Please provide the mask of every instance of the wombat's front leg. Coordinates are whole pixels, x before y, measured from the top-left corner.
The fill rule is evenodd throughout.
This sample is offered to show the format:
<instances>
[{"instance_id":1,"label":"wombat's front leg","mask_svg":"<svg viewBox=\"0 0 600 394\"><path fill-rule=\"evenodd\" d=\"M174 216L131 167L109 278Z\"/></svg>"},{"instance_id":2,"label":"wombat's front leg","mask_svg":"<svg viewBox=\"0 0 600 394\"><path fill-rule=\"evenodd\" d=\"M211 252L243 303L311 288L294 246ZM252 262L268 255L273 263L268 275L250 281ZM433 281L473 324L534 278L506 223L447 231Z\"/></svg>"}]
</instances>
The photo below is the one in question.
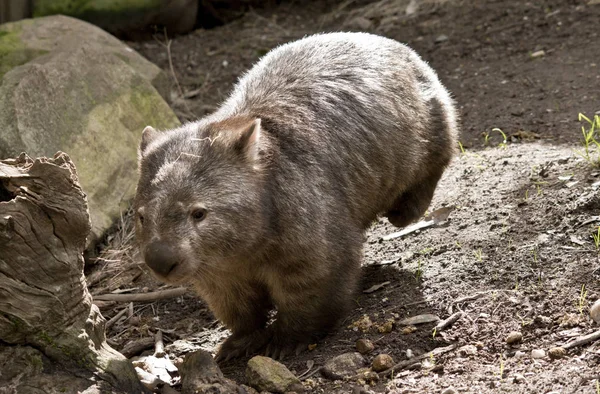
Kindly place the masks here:
<instances>
[{"instance_id":1,"label":"wombat's front leg","mask_svg":"<svg viewBox=\"0 0 600 394\"><path fill-rule=\"evenodd\" d=\"M407 190L402 194L396 198L391 209L386 214L390 223L397 227L404 227L417 220L425 213L431 202L438 182L443 172L443 167L438 170L433 171L431 175L420 181L419 184Z\"/></svg>"},{"instance_id":2,"label":"wombat's front leg","mask_svg":"<svg viewBox=\"0 0 600 394\"><path fill-rule=\"evenodd\" d=\"M219 292L210 294L205 298L216 318L232 331L232 335L222 344L215 359L219 362L254 353L258 351L265 346L267 339L265 331L269 311L273 308L265 289L258 287L237 287L223 289Z\"/></svg>"},{"instance_id":3,"label":"wombat's front leg","mask_svg":"<svg viewBox=\"0 0 600 394\"><path fill-rule=\"evenodd\" d=\"M308 345L316 342L337 326L347 313L354 297L360 269L360 261L358 256L350 258L347 253L340 253L339 259L345 259L337 265L330 261L326 263L334 268L325 276L319 277L317 266L312 270L310 266L301 274L295 271L295 275L283 275L271 290L271 296L277 308L276 319L268 329L269 338L265 351L266 355L276 359L283 359L286 355L297 354L306 349ZM316 265L324 266L324 262L316 262Z\"/></svg>"}]
</instances>

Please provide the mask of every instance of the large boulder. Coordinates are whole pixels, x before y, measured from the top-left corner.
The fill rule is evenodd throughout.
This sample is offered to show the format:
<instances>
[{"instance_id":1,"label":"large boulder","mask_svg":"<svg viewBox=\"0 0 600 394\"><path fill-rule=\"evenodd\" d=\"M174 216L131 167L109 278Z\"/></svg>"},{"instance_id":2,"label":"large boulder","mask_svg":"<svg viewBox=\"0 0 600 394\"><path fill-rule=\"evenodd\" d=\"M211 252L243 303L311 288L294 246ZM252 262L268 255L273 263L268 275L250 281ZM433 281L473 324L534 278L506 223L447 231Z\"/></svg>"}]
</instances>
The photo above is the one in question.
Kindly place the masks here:
<instances>
[{"instance_id":1,"label":"large boulder","mask_svg":"<svg viewBox=\"0 0 600 394\"><path fill-rule=\"evenodd\" d=\"M159 92L166 96L169 89L168 80L161 70L115 38L98 28L82 21L63 16L53 16L0 25L0 159L17 155L23 151L33 157L51 157L58 151L67 152L77 167L82 188L87 194L92 224L92 231L89 244L98 238L113 223L134 193L137 175L137 149L142 129L149 124L164 128L175 127L180 123Z\"/></svg>"},{"instance_id":2,"label":"large boulder","mask_svg":"<svg viewBox=\"0 0 600 394\"><path fill-rule=\"evenodd\" d=\"M37 17L60 14L67 15L92 23L114 34L130 38L134 38L143 31L158 27L164 27L169 35L185 33L191 31L195 25L200 0L34 0L33 15Z\"/></svg>"}]
</instances>

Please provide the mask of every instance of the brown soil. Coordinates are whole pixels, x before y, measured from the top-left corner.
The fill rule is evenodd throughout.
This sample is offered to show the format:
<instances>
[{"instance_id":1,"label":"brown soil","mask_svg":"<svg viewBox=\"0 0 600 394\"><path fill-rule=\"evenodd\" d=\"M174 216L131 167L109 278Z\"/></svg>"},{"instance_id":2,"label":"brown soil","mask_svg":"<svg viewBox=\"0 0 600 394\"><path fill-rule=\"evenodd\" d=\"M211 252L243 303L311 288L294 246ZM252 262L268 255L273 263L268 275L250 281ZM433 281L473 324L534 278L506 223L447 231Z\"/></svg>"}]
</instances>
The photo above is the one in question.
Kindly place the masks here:
<instances>
[{"instance_id":1,"label":"brown soil","mask_svg":"<svg viewBox=\"0 0 600 394\"><path fill-rule=\"evenodd\" d=\"M415 357L438 347L456 344L457 349L438 355L371 385L358 381L331 382L316 374L304 381L309 392L350 392L361 385L375 392L412 393L437 393L452 385L460 393L589 393L600 392L600 342L569 349L563 359L532 359L531 350L551 348L598 329L589 317L588 308L600 295L600 255L592 237L600 223L599 172L574 152L580 141L579 111L591 116L600 109L599 32L600 5L587 5L588 0L428 2L415 15L390 17L393 6L409 2L387 0L380 2L357 1L345 8L334 2L288 2L267 13L252 12L227 25L174 38L168 48L163 40L130 44L177 79L180 86L173 91L174 106L182 120L195 119L213 110L225 97L238 76L273 46L318 31L366 29L407 43L428 60L457 99L462 112L464 153L457 157L440 184L430 210L454 206L447 222L386 242L381 237L397 230L383 219L370 230L365 248L363 289L389 281L379 290L357 296L355 310L338 330L311 351L284 361L297 374L304 372L308 361L314 361L313 371L333 356L354 350L357 338L369 338L377 345L369 360L379 353L389 353L397 363L406 359L409 348ZM134 304L134 315L141 319L133 325L130 319L113 325L107 336L118 350L134 339L149 336L157 327L165 330L168 343L181 339L167 350L174 358L199 347L213 352L227 333L213 319L204 305L191 293L185 297L148 304ZM113 234L97 271L111 274L93 282L92 292L97 294L120 289L155 289L159 286L138 262L131 244L130 219L124 218L121 231ZM419 325L409 334L398 322L408 316L432 313L443 319L460 310L465 313L455 324L440 333L431 331L435 323ZM223 366L226 376L244 381L245 359ZM348 327L366 314L375 325L364 332ZM511 330L523 333L522 343L510 347L505 340ZM391 319L396 323L391 333L380 333L376 327ZM114 305L101 311L110 319L123 307ZM499 145L502 139L495 126L511 136L506 146ZM488 145L481 133L490 133ZM531 54L544 50L540 57Z\"/></svg>"}]
</instances>

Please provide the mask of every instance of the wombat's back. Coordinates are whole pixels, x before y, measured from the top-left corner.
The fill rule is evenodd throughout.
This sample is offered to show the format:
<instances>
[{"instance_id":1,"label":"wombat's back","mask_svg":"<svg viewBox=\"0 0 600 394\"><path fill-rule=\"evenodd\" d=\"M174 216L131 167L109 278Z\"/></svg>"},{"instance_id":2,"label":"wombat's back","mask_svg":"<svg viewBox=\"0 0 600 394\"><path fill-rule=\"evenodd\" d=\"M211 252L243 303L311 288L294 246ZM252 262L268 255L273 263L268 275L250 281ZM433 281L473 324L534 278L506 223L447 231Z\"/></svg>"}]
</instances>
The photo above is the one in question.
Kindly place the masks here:
<instances>
[{"instance_id":1,"label":"wombat's back","mask_svg":"<svg viewBox=\"0 0 600 394\"><path fill-rule=\"evenodd\" d=\"M231 96L217 112L203 121L208 122L245 114L261 118L266 128L278 142L286 161L293 161L298 171L295 180L305 185L311 182L311 191L325 198L330 196L339 202L346 201L350 215L363 225L367 225L377 214L387 210L402 191L419 182L428 175L428 169L444 168L453 154L457 131L456 115L451 98L431 68L411 49L393 40L365 33L332 33L311 36L301 40L283 45L270 52L241 78ZM295 181L286 170L287 185ZM314 179L329 180L315 186Z\"/></svg>"}]
</instances>

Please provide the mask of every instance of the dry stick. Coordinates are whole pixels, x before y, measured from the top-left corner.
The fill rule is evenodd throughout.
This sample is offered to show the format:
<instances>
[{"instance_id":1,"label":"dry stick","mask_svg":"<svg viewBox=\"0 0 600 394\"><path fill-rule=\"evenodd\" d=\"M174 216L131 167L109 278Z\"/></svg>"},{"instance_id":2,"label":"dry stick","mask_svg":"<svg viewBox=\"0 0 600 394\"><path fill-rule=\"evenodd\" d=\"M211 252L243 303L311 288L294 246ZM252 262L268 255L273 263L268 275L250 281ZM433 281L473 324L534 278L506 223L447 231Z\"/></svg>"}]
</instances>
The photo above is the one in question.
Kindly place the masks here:
<instances>
[{"instance_id":1,"label":"dry stick","mask_svg":"<svg viewBox=\"0 0 600 394\"><path fill-rule=\"evenodd\" d=\"M187 292L187 288L183 287L178 288L170 289L159 291L146 293L128 294L105 294L94 296L94 300L105 301L128 302L146 302L153 301L170 298L181 296Z\"/></svg>"},{"instance_id":2,"label":"dry stick","mask_svg":"<svg viewBox=\"0 0 600 394\"><path fill-rule=\"evenodd\" d=\"M106 330L107 330L123 316L125 315L125 314L128 310L128 308L124 308L112 318L106 322L105 329Z\"/></svg>"},{"instance_id":3,"label":"dry stick","mask_svg":"<svg viewBox=\"0 0 600 394\"><path fill-rule=\"evenodd\" d=\"M452 325L463 316L464 312L460 311L453 314L449 317L446 319L439 322L435 327L436 332L439 332L444 330Z\"/></svg>"},{"instance_id":4,"label":"dry stick","mask_svg":"<svg viewBox=\"0 0 600 394\"><path fill-rule=\"evenodd\" d=\"M569 349L581 346L593 341L600 339L600 330L597 331L592 333L578 338L574 341L562 346L565 349Z\"/></svg>"},{"instance_id":5,"label":"dry stick","mask_svg":"<svg viewBox=\"0 0 600 394\"><path fill-rule=\"evenodd\" d=\"M404 369L409 366L415 364L415 361L426 359L435 356L443 354L453 350L459 345L454 344L445 347L437 348L429 352L398 363L392 367L386 370L379 373L379 377L386 377L392 374L397 371Z\"/></svg>"},{"instance_id":6,"label":"dry stick","mask_svg":"<svg viewBox=\"0 0 600 394\"><path fill-rule=\"evenodd\" d=\"M159 329L155 335L155 349L154 356L158 358L164 357L165 354L164 349L163 334L161 330Z\"/></svg>"}]
</instances>

